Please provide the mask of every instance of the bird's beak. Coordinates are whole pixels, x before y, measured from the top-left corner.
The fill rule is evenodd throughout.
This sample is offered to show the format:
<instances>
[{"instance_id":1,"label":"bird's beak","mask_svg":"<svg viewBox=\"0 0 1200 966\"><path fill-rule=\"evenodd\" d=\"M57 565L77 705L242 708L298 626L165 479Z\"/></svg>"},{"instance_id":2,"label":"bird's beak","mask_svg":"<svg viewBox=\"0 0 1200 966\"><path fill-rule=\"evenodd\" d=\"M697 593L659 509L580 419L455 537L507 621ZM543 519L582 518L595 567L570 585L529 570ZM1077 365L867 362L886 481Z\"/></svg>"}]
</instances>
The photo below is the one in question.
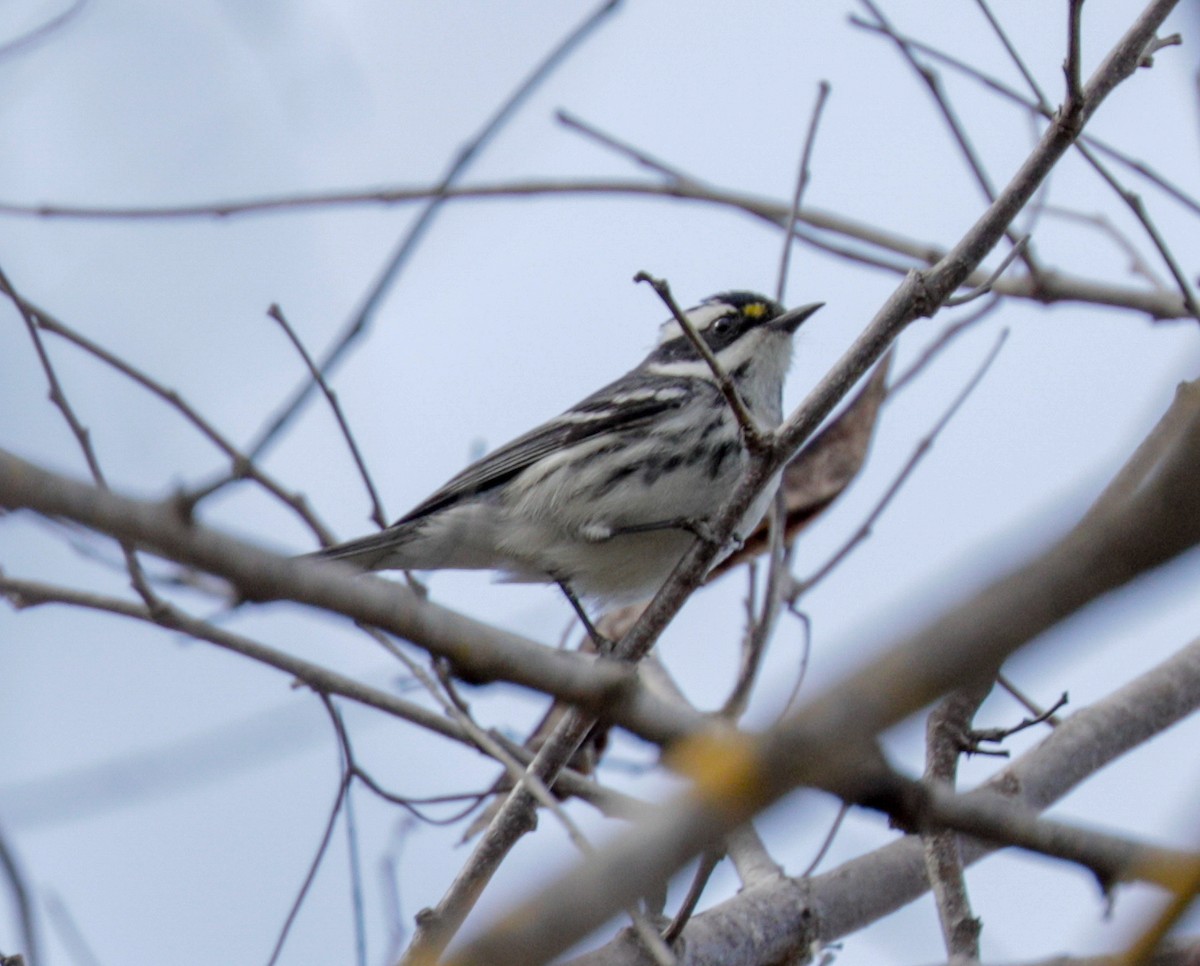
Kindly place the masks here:
<instances>
[{"instance_id":1,"label":"bird's beak","mask_svg":"<svg viewBox=\"0 0 1200 966\"><path fill-rule=\"evenodd\" d=\"M794 334L801 324L825 304L817 302L791 309L771 321L770 326L789 335Z\"/></svg>"}]
</instances>

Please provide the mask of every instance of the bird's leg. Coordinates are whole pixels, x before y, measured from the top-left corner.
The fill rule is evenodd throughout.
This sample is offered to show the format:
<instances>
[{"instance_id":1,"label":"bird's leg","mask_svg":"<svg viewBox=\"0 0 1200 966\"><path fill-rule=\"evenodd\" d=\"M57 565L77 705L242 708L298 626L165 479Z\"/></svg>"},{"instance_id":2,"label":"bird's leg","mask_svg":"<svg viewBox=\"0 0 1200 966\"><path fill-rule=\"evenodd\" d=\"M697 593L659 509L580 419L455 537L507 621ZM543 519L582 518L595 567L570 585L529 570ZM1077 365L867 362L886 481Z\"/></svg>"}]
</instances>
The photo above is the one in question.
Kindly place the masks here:
<instances>
[{"instance_id":1,"label":"bird's leg","mask_svg":"<svg viewBox=\"0 0 1200 966\"><path fill-rule=\"evenodd\" d=\"M599 654L606 655L610 653L614 643L599 632L589 617L581 603L566 581L555 577L555 581L570 603L596 647Z\"/></svg>"}]
</instances>

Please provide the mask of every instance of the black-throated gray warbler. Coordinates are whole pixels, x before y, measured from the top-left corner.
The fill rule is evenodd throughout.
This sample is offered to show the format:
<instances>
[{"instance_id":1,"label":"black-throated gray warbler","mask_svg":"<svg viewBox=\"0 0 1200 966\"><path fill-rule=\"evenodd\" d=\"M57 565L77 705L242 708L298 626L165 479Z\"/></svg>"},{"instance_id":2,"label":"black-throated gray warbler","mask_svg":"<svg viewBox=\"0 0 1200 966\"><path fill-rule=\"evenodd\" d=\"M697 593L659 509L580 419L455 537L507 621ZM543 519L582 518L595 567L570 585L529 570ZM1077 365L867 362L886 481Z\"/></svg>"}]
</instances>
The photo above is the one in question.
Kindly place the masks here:
<instances>
[{"instance_id":1,"label":"black-throated gray warbler","mask_svg":"<svg viewBox=\"0 0 1200 966\"><path fill-rule=\"evenodd\" d=\"M630 602L654 595L694 540L694 533L718 510L740 478L747 461L739 425L710 368L674 318L663 323L657 346L636 368L554 418L473 463L386 530L321 550L319 556L351 562L367 569L491 569L519 582L558 582L571 594L607 603ZM801 323L820 307L819 303L787 311L770 299L746 291L715 295L685 313L762 428L774 428L782 419L782 384L791 359L792 337ZM744 537L759 523L771 502L774 486L766 488L745 513L735 536Z\"/></svg>"}]
</instances>

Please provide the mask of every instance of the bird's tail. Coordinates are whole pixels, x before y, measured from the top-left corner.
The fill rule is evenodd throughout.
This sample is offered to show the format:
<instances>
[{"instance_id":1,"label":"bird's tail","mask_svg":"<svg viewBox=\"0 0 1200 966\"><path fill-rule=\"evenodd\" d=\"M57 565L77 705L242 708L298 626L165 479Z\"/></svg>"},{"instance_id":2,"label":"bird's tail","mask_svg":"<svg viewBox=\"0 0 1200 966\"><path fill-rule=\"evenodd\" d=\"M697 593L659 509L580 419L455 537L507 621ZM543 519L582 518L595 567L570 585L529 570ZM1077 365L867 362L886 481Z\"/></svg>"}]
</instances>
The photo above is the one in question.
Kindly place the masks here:
<instances>
[{"instance_id":1,"label":"bird's tail","mask_svg":"<svg viewBox=\"0 0 1200 966\"><path fill-rule=\"evenodd\" d=\"M367 570L377 569L396 549L398 542L398 535L392 527L373 534L333 545L305 555L305 559L319 559L343 561Z\"/></svg>"}]
</instances>

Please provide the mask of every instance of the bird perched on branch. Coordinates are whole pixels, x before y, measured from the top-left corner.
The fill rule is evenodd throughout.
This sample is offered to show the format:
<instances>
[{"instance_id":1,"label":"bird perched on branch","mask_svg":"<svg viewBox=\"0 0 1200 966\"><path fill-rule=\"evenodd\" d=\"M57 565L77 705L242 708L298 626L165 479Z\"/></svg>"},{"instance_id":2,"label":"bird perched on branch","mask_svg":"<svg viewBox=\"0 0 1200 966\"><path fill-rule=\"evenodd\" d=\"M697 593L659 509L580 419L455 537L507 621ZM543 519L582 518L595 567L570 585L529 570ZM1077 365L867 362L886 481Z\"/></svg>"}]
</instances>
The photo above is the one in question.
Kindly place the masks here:
<instances>
[{"instance_id":1,"label":"bird perched on branch","mask_svg":"<svg viewBox=\"0 0 1200 966\"><path fill-rule=\"evenodd\" d=\"M579 610L579 597L606 604L630 602L652 596L733 491L749 461L742 426L712 367L676 317L663 323L657 345L638 366L559 415L474 462L386 530L323 549L316 555L373 570L489 569L513 582L558 582ZM736 391L751 419L762 429L776 428L782 418L782 388L797 327L821 306L817 303L786 311L777 303L753 292L732 291L710 297L683 315ZM766 487L745 512L734 534L734 542L752 532L771 502L774 485Z\"/></svg>"}]
</instances>

